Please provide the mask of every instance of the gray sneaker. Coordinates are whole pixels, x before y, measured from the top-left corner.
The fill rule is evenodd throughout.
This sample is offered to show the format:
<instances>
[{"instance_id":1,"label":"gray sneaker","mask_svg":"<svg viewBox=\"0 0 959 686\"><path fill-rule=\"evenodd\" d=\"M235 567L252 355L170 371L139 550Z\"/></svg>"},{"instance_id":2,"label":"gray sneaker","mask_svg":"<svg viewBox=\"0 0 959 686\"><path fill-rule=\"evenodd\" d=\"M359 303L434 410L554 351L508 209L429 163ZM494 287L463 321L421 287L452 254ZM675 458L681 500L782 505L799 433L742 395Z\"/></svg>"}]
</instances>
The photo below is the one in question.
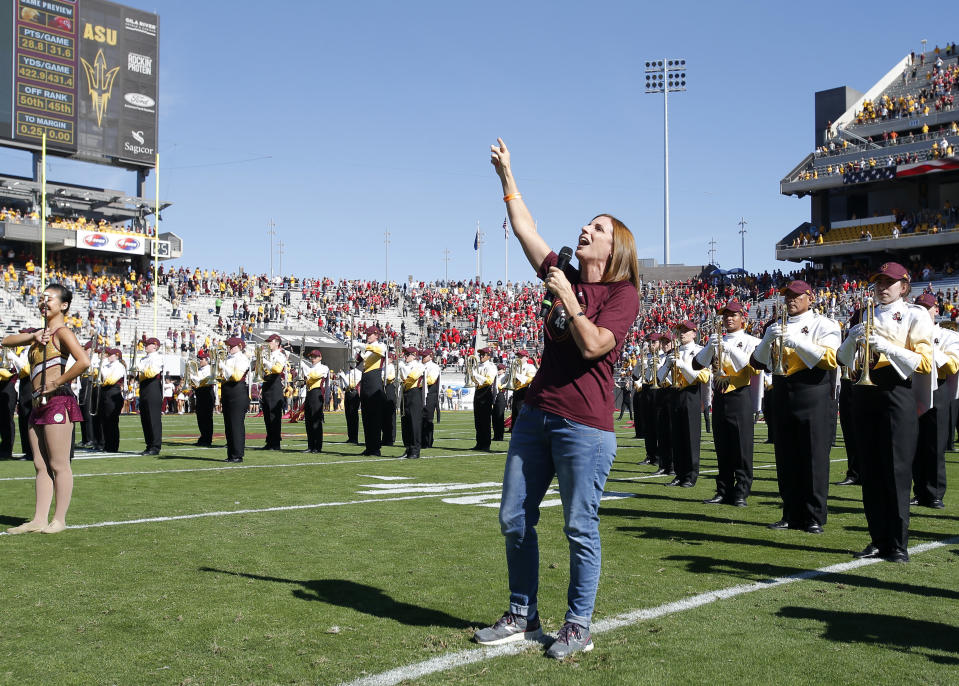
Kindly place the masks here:
<instances>
[{"instance_id":1,"label":"gray sneaker","mask_svg":"<svg viewBox=\"0 0 959 686\"><path fill-rule=\"evenodd\" d=\"M477 631L473 637L474 641L483 645L496 645L525 640L534 640L543 636L538 615L530 618L506 612L494 625Z\"/></svg>"},{"instance_id":2,"label":"gray sneaker","mask_svg":"<svg viewBox=\"0 0 959 686\"><path fill-rule=\"evenodd\" d=\"M566 622L558 633L557 638L545 653L547 657L561 660L578 651L589 652L594 647L589 630L573 622Z\"/></svg>"}]
</instances>

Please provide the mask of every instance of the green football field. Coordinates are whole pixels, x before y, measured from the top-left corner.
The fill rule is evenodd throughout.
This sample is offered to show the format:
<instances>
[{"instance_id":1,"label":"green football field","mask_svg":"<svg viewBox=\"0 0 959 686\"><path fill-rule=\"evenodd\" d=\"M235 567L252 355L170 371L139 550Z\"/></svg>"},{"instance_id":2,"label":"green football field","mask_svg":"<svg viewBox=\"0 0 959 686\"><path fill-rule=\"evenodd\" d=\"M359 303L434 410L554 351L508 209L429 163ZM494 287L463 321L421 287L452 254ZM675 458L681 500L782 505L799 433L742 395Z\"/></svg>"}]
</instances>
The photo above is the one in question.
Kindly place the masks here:
<instances>
[{"instance_id":1,"label":"green football field","mask_svg":"<svg viewBox=\"0 0 959 686\"><path fill-rule=\"evenodd\" d=\"M603 570L594 620L595 650L562 663L546 659L537 643L488 650L469 642L474 629L492 622L507 608L508 590L497 508L506 443L494 444L495 453L473 453L472 414L447 411L437 429L437 444L419 460L398 460L402 446L384 448L383 458L361 457L362 446L346 444L343 414L328 415L324 454L306 454L303 424L284 424L284 451L253 451L262 441L263 419L248 418L247 457L242 465L226 465L220 417L215 449L195 448L196 426L192 415L165 418L163 455L145 458L138 417L122 417L122 454L76 453L74 497L65 533L0 536L0 684L598 684L956 684L959 666L959 500L947 493L945 510L913 509L910 565L852 561L851 554L869 542L859 488L831 486L829 519L824 535L766 529L780 514L773 457L763 424L757 425L756 478L747 509L702 504L713 493L716 461L709 434L703 433L702 475L695 489L664 488L666 477L652 477L641 443L623 421L617 424L619 448L602 507ZM539 528L541 549L540 613L547 631L555 632L563 622L569 558L557 496L548 494ZM14 526L33 515L33 465L0 461L0 526ZM831 454L833 483L845 475L842 439ZM949 479L959 484L958 453L948 453Z\"/></svg>"}]
</instances>

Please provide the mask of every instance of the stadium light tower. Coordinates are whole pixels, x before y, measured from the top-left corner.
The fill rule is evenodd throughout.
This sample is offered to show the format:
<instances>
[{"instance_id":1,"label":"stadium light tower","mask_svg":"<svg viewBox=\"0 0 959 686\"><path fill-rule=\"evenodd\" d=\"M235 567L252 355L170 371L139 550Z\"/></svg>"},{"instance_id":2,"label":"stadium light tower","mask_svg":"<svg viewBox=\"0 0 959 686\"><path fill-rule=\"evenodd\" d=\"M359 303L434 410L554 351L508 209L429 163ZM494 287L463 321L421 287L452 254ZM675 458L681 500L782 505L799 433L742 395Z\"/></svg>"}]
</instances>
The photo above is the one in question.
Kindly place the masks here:
<instances>
[{"instance_id":1,"label":"stadium light tower","mask_svg":"<svg viewBox=\"0 0 959 686\"><path fill-rule=\"evenodd\" d=\"M739 233L741 236L742 258L742 268L745 273L744 243L745 235L747 231L745 227L748 223L742 216L741 219L738 223L740 227Z\"/></svg>"},{"instance_id":2,"label":"stadium light tower","mask_svg":"<svg viewBox=\"0 0 959 686\"><path fill-rule=\"evenodd\" d=\"M274 268L273 264L274 250L274 246L273 239L276 234L275 224L273 220L271 219L268 225L268 230L267 232L270 237L270 281L272 285L274 274Z\"/></svg>"},{"instance_id":3,"label":"stadium light tower","mask_svg":"<svg viewBox=\"0 0 959 686\"><path fill-rule=\"evenodd\" d=\"M650 94L662 93L664 97L664 264L670 264L669 231L669 191L668 96L668 92L679 92L686 91L686 59L659 59L645 61L646 88L645 93Z\"/></svg>"}]
</instances>

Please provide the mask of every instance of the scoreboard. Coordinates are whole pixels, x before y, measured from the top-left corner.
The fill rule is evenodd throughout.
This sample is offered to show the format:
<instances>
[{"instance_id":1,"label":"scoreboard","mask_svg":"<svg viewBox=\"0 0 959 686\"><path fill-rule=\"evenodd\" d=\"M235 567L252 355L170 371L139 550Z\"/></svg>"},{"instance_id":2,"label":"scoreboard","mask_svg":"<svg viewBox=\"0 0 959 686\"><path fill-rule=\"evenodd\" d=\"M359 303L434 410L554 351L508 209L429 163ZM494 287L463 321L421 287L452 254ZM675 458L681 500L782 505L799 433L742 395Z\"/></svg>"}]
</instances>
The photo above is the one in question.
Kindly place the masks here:
<instances>
[{"instance_id":1,"label":"scoreboard","mask_svg":"<svg viewBox=\"0 0 959 686\"><path fill-rule=\"evenodd\" d=\"M158 45L159 16L103 0L0 0L0 145L39 149L44 132L49 153L120 166L153 166L157 147Z\"/></svg>"}]
</instances>

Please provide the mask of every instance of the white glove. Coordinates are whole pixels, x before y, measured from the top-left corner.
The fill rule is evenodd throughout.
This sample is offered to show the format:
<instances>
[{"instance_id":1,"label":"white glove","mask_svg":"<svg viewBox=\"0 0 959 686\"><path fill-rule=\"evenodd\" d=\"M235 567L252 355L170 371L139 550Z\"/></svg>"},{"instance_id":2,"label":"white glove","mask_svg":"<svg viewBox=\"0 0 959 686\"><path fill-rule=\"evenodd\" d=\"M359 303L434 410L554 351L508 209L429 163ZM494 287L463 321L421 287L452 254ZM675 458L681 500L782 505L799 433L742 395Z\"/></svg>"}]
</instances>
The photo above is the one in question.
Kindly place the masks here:
<instances>
[{"instance_id":1,"label":"white glove","mask_svg":"<svg viewBox=\"0 0 959 686\"><path fill-rule=\"evenodd\" d=\"M859 323L850 328L848 333L848 337L856 340L864 335L865 327L865 323Z\"/></svg>"},{"instance_id":2,"label":"white glove","mask_svg":"<svg viewBox=\"0 0 959 686\"><path fill-rule=\"evenodd\" d=\"M718 351L720 344L721 340L721 336L717 333L713 333L709 336L707 348L708 346L714 355Z\"/></svg>"},{"instance_id":3,"label":"white glove","mask_svg":"<svg viewBox=\"0 0 959 686\"><path fill-rule=\"evenodd\" d=\"M788 332L783 341L784 345L789 348L796 349L802 346L804 342L804 339L799 338L789 333Z\"/></svg>"},{"instance_id":4,"label":"white glove","mask_svg":"<svg viewBox=\"0 0 959 686\"><path fill-rule=\"evenodd\" d=\"M886 338L875 334L869 335L869 344L871 352L882 354L890 352L892 345Z\"/></svg>"},{"instance_id":5,"label":"white glove","mask_svg":"<svg viewBox=\"0 0 959 686\"><path fill-rule=\"evenodd\" d=\"M777 321L769 325L766 329L763 338L764 341L768 339L771 340L779 336L782 331L782 327L781 323Z\"/></svg>"}]
</instances>

